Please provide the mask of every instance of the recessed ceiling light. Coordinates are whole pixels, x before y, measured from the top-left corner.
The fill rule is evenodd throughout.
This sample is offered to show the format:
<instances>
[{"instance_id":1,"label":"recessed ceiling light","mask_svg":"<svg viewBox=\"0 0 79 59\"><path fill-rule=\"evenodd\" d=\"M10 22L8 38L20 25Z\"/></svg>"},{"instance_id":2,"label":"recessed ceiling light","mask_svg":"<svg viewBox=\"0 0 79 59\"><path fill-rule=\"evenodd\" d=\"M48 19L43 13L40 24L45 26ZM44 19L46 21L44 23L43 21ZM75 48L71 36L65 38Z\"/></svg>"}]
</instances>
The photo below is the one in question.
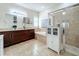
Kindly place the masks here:
<instances>
[{"instance_id":1,"label":"recessed ceiling light","mask_svg":"<svg viewBox=\"0 0 79 59\"><path fill-rule=\"evenodd\" d=\"M65 13L67 12L62 12L63 15L67 14Z\"/></svg>"}]
</instances>

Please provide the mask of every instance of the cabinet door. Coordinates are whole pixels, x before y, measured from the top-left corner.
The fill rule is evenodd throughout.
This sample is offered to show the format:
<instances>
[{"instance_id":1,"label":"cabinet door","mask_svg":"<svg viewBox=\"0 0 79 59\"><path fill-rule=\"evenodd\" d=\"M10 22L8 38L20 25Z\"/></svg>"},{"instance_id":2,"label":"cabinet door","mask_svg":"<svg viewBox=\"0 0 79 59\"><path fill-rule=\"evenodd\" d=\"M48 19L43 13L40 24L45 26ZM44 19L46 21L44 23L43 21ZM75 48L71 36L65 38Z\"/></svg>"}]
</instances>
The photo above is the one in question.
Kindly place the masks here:
<instances>
[{"instance_id":1,"label":"cabinet door","mask_svg":"<svg viewBox=\"0 0 79 59\"><path fill-rule=\"evenodd\" d=\"M29 36L29 39L34 39L35 37L34 29L30 30L28 30L29 35L28 33Z\"/></svg>"},{"instance_id":2,"label":"cabinet door","mask_svg":"<svg viewBox=\"0 0 79 59\"><path fill-rule=\"evenodd\" d=\"M20 31L13 31L12 36L12 41L13 39L12 43L15 44L29 39L29 35L28 37L29 32L27 31L22 30Z\"/></svg>"},{"instance_id":3,"label":"cabinet door","mask_svg":"<svg viewBox=\"0 0 79 59\"><path fill-rule=\"evenodd\" d=\"M11 33L9 32L5 32L3 33L4 37L4 47L10 46L11 44Z\"/></svg>"}]
</instances>

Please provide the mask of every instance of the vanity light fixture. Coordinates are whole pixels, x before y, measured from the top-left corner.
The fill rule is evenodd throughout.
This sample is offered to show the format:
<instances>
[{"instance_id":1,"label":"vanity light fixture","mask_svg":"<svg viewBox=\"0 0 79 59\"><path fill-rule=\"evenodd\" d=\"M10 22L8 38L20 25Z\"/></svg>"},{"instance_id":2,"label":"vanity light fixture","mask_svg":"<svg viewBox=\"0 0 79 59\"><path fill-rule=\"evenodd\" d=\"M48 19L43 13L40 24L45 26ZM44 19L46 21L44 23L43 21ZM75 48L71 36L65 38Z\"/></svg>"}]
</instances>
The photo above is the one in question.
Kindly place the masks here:
<instances>
[{"instance_id":1,"label":"vanity light fixture","mask_svg":"<svg viewBox=\"0 0 79 59\"><path fill-rule=\"evenodd\" d=\"M9 9L9 14L16 16L28 17L27 16L27 14L25 12L17 10L18 9Z\"/></svg>"},{"instance_id":2,"label":"vanity light fixture","mask_svg":"<svg viewBox=\"0 0 79 59\"><path fill-rule=\"evenodd\" d=\"M46 7L42 6L40 7L43 9Z\"/></svg>"}]
</instances>

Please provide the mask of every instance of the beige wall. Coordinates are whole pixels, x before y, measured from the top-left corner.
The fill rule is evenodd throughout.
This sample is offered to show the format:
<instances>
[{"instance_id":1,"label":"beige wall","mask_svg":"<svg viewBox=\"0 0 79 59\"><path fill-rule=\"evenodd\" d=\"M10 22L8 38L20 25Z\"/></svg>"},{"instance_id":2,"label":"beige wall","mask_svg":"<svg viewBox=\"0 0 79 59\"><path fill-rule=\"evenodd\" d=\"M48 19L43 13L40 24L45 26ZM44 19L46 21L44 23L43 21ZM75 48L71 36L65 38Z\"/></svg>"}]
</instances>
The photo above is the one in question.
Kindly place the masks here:
<instances>
[{"instance_id":1,"label":"beige wall","mask_svg":"<svg viewBox=\"0 0 79 59\"><path fill-rule=\"evenodd\" d=\"M32 25L28 25L31 26L33 26L33 20L34 16L37 17L38 17L39 13L35 11L25 8L22 7L16 4L12 3L0 3L0 29L5 28L11 28L12 24L12 18L13 20L12 16L6 14L9 12L9 9L14 9L19 10L25 12L30 19L31 19ZM22 27L22 17L18 17L18 27Z\"/></svg>"}]
</instances>

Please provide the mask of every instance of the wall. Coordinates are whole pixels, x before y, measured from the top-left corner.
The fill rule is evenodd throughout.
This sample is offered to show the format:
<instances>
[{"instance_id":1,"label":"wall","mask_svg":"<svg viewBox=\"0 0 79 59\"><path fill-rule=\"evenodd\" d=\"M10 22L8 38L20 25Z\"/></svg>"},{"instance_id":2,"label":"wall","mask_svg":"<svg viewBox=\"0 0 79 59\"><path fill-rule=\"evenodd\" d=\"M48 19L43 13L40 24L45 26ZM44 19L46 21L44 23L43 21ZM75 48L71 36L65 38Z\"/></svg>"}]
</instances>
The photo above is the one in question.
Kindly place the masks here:
<instances>
[{"instance_id":1,"label":"wall","mask_svg":"<svg viewBox=\"0 0 79 59\"><path fill-rule=\"evenodd\" d=\"M33 26L33 20L34 16L37 17L38 17L39 13L35 11L25 8L22 7L16 4L12 3L0 3L0 29L7 28L11 28L11 27L13 23L11 22L13 21L12 18L13 20L12 16L11 16L7 14L9 11L9 9L15 9L25 12L30 19L31 19L32 25L29 26ZM18 27L22 27L22 17L18 17Z\"/></svg>"}]
</instances>

